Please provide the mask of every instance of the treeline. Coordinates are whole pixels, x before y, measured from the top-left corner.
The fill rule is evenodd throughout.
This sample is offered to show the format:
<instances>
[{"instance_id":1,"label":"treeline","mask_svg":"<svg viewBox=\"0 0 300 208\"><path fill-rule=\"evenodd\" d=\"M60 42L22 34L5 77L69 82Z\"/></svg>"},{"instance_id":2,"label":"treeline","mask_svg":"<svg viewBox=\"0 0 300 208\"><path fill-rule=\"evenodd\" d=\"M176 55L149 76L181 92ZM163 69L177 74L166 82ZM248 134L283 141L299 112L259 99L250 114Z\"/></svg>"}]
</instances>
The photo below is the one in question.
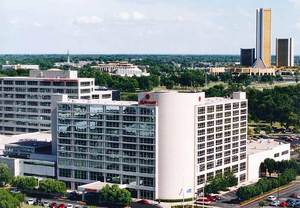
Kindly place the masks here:
<instances>
[{"instance_id":1,"label":"treeline","mask_svg":"<svg viewBox=\"0 0 300 208\"><path fill-rule=\"evenodd\" d=\"M239 188L236 194L239 199L243 201L247 200L260 195L267 192L279 187L285 185L289 183L295 179L297 175L295 170L291 169L287 169L277 178L266 178L260 179L257 183L253 185L245 186Z\"/></svg>"},{"instance_id":2,"label":"treeline","mask_svg":"<svg viewBox=\"0 0 300 208\"><path fill-rule=\"evenodd\" d=\"M247 96L249 103L249 108L250 118L254 120L262 120L270 123L271 125L275 122L279 122L287 128L291 126L299 127L300 111L300 85L295 85L293 86L292 85L285 87L275 87L272 89L263 89L262 91L251 88L247 89Z\"/></svg>"},{"instance_id":3,"label":"treeline","mask_svg":"<svg viewBox=\"0 0 300 208\"><path fill-rule=\"evenodd\" d=\"M241 200L247 200L272 190L279 187L287 184L296 179L296 175L300 173L300 166L297 162L293 160L285 161L277 161L268 158L264 160L264 162L260 165L262 166L262 170L268 172L269 174L276 173L277 173L278 177L276 178L264 178L260 179L257 183L253 185L245 186L239 188L236 194L239 198Z\"/></svg>"}]
</instances>

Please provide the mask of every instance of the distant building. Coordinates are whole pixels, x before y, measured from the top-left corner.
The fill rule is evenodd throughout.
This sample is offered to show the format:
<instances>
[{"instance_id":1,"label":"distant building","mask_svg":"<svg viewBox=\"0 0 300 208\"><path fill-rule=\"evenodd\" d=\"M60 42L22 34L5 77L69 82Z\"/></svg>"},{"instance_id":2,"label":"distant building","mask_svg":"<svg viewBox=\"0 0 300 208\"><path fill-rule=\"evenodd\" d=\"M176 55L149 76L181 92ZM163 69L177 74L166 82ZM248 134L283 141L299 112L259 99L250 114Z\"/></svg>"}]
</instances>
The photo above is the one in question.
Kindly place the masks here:
<instances>
[{"instance_id":1,"label":"distant building","mask_svg":"<svg viewBox=\"0 0 300 208\"><path fill-rule=\"evenodd\" d=\"M255 50L254 48L246 49L241 48L240 53L240 65L242 66L249 67L253 66L253 65L255 61Z\"/></svg>"},{"instance_id":2,"label":"distant building","mask_svg":"<svg viewBox=\"0 0 300 208\"><path fill-rule=\"evenodd\" d=\"M278 38L276 40L276 66L279 67L285 66L288 67L293 67L294 65L294 58L293 43L293 39L291 38L286 38L282 39Z\"/></svg>"},{"instance_id":3,"label":"distant building","mask_svg":"<svg viewBox=\"0 0 300 208\"><path fill-rule=\"evenodd\" d=\"M111 62L104 64L99 64L95 66L92 66L92 68L100 70L100 71L109 73L113 75L128 77L132 77L135 76L139 77L144 76L149 76L150 74L145 71L141 70L138 66L131 64L125 61L119 61L117 62Z\"/></svg>"},{"instance_id":4,"label":"distant building","mask_svg":"<svg viewBox=\"0 0 300 208\"><path fill-rule=\"evenodd\" d=\"M255 182L260 179L261 164L264 160L268 158L273 159L276 161L289 160L290 158L290 144L273 140L274 139L262 139L258 140L251 140L247 142L247 166L248 164L247 171L247 177L249 182Z\"/></svg>"},{"instance_id":5,"label":"distant building","mask_svg":"<svg viewBox=\"0 0 300 208\"><path fill-rule=\"evenodd\" d=\"M37 70L39 69L39 65L35 65L23 64L9 65L11 64L4 64L6 65L2 65L2 70L21 70L19 69L28 70Z\"/></svg>"},{"instance_id":6,"label":"distant building","mask_svg":"<svg viewBox=\"0 0 300 208\"><path fill-rule=\"evenodd\" d=\"M270 67L271 65L271 9L266 9L260 8L256 10L256 60L254 66L256 68L261 68Z\"/></svg>"}]
</instances>

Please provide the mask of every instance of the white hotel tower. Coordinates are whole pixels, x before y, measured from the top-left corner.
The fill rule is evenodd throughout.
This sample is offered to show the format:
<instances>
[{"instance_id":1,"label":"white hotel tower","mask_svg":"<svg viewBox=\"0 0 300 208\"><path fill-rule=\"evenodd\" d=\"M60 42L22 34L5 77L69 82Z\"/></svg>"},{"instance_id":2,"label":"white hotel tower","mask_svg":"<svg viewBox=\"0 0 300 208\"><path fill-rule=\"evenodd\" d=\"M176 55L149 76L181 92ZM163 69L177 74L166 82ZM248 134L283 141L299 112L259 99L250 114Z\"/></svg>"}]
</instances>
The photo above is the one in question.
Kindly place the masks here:
<instances>
[{"instance_id":1,"label":"white hotel tower","mask_svg":"<svg viewBox=\"0 0 300 208\"><path fill-rule=\"evenodd\" d=\"M60 98L53 107L52 122L58 124L53 126L53 140L57 148L57 158L58 179L66 181L68 186L74 188L83 184L95 181L118 183L128 188L132 192L133 197L166 200L175 200L182 199L184 190L184 198L194 197L197 192L201 191L208 178L232 170L241 183L246 180L246 163L247 113L247 100L244 92L235 92L231 98L205 98L205 93L152 92L139 94L139 102L91 100L71 100L64 98Z\"/></svg>"}]
</instances>

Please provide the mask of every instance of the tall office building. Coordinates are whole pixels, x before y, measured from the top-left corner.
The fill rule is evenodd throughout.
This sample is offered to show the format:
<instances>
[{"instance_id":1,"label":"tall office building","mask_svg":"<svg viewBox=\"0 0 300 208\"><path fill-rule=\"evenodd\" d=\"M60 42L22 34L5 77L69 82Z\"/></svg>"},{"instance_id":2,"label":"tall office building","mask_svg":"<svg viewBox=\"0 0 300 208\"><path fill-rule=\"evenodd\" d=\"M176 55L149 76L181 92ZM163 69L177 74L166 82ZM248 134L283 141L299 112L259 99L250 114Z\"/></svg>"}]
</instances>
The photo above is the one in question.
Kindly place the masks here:
<instances>
[{"instance_id":1,"label":"tall office building","mask_svg":"<svg viewBox=\"0 0 300 208\"><path fill-rule=\"evenodd\" d=\"M150 93L139 93L139 102L88 100L71 100L64 97L57 98L57 102L52 107L52 125L52 133L55 153L57 154L57 163L58 179L66 182L69 187L74 188L83 184L98 181L121 184L132 192L133 197L165 200L172 199L192 198L201 191L208 180L215 175L231 171L237 176L239 182L245 182L246 176L247 104L245 92L235 92L232 98L205 98L205 93L152 92Z\"/></svg>"},{"instance_id":2,"label":"tall office building","mask_svg":"<svg viewBox=\"0 0 300 208\"><path fill-rule=\"evenodd\" d=\"M240 65L242 66L249 67L253 66L253 65L255 61L255 50L254 48L246 49L241 48L240 55Z\"/></svg>"},{"instance_id":3,"label":"tall office building","mask_svg":"<svg viewBox=\"0 0 300 208\"><path fill-rule=\"evenodd\" d=\"M277 37L276 42L276 66L279 67L285 66L289 67L293 67L294 65L294 58L293 43L293 39L291 38L278 39Z\"/></svg>"},{"instance_id":4,"label":"tall office building","mask_svg":"<svg viewBox=\"0 0 300 208\"><path fill-rule=\"evenodd\" d=\"M77 78L77 71L65 71L57 69L51 69L49 70L31 70L29 77L0 77L0 134L17 134L29 132L46 131L50 130L51 120L51 96L58 93L63 94L67 94L70 98L91 99L111 99L111 91L95 91L95 83L94 78Z\"/></svg>"},{"instance_id":5,"label":"tall office building","mask_svg":"<svg viewBox=\"0 0 300 208\"><path fill-rule=\"evenodd\" d=\"M270 67L271 65L271 9L266 9L260 8L256 10L256 61L254 65L255 68L263 68Z\"/></svg>"}]
</instances>

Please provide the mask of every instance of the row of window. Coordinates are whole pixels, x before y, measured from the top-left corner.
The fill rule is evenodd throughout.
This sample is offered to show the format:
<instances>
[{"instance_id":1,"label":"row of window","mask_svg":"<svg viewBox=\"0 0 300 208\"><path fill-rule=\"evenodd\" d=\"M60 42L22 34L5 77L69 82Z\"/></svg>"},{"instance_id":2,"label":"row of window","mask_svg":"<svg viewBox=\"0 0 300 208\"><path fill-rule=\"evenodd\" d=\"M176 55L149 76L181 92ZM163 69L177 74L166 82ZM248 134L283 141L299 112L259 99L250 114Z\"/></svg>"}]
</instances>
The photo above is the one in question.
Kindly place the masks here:
<instances>
[{"instance_id":1,"label":"row of window","mask_svg":"<svg viewBox=\"0 0 300 208\"><path fill-rule=\"evenodd\" d=\"M226 111L234 109L242 108L246 108L247 107L247 103L248 102L244 101L240 103L238 102L232 103L228 103L224 105L223 104L219 104L215 106L214 105L210 106L202 107L198 107L198 114L203 114L207 113L220 112L225 110Z\"/></svg>"}]
</instances>

